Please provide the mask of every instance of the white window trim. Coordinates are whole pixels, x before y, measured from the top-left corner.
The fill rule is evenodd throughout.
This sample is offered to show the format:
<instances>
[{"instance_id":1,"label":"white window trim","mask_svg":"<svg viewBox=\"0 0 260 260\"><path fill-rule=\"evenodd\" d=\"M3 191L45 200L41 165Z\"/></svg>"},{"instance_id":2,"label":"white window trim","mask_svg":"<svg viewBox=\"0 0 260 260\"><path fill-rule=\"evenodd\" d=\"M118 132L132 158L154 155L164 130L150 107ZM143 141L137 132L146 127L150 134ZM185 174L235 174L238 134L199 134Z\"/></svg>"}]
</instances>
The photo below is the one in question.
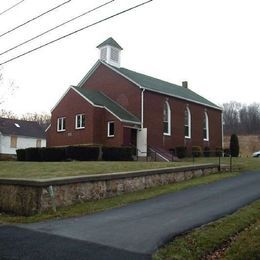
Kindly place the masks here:
<instances>
[{"instance_id":1,"label":"white window trim","mask_svg":"<svg viewBox=\"0 0 260 260\"><path fill-rule=\"evenodd\" d=\"M205 141L209 141L209 121L208 114L205 110L204 115L206 124L206 128L204 128L204 125L203 126L203 132L204 130L205 129L206 131L206 138L204 138L204 132L203 133L203 140Z\"/></svg>"},{"instance_id":2,"label":"white window trim","mask_svg":"<svg viewBox=\"0 0 260 260\"><path fill-rule=\"evenodd\" d=\"M75 117L75 129L85 129L85 126L82 126L82 121L82 117L86 115L84 114L77 114ZM80 124L81 126L79 127L77 126L78 124L77 125L78 121L78 115L80 119L79 118ZM86 116L85 119L86 121ZM86 122L85 123L86 125Z\"/></svg>"},{"instance_id":3,"label":"white window trim","mask_svg":"<svg viewBox=\"0 0 260 260\"><path fill-rule=\"evenodd\" d=\"M64 128L64 122L66 119L66 117L61 117L57 118L57 132L63 132L67 130ZM59 129L59 120L61 120L61 129Z\"/></svg>"},{"instance_id":4,"label":"white window trim","mask_svg":"<svg viewBox=\"0 0 260 260\"><path fill-rule=\"evenodd\" d=\"M171 109L169 104L167 100L165 103L167 107L168 113L167 112L168 117L167 118L168 126L167 133L164 132L163 135L167 136L171 136Z\"/></svg>"},{"instance_id":5,"label":"white window trim","mask_svg":"<svg viewBox=\"0 0 260 260\"><path fill-rule=\"evenodd\" d=\"M114 137L115 135L115 122L113 121L108 121L107 126L107 137ZM110 124L113 123L114 125L114 133L112 136L110 133Z\"/></svg>"},{"instance_id":6,"label":"white window trim","mask_svg":"<svg viewBox=\"0 0 260 260\"><path fill-rule=\"evenodd\" d=\"M186 107L186 111L188 112L188 125L185 125L185 127L188 126L188 135L185 135L185 138L190 139L191 139L191 113L189 107Z\"/></svg>"}]
</instances>

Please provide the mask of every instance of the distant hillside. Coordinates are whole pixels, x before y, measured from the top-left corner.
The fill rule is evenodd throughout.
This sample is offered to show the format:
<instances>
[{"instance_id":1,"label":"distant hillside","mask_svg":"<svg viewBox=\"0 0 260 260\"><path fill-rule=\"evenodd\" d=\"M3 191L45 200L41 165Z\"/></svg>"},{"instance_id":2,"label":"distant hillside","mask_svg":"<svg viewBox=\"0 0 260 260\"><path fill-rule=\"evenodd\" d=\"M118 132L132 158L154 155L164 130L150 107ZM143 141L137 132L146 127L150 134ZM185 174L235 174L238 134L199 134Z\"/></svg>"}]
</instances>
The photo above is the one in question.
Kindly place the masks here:
<instances>
[{"instance_id":1,"label":"distant hillside","mask_svg":"<svg viewBox=\"0 0 260 260\"><path fill-rule=\"evenodd\" d=\"M258 151L260 150L260 135L238 135L239 142L240 148L240 152L241 156L245 157L247 156L251 156L253 152ZM230 137L231 136L224 136L224 147L227 148L229 147Z\"/></svg>"}]
</instances>

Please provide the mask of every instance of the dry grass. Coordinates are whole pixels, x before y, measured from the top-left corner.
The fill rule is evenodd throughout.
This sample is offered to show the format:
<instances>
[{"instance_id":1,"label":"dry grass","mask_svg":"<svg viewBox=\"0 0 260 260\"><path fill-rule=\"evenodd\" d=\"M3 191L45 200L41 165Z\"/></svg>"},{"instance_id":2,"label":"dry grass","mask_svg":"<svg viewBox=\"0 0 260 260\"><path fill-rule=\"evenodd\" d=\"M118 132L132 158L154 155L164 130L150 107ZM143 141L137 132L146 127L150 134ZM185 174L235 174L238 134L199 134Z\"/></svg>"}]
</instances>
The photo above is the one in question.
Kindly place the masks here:
<instances>
[{"instance_id":1,"label":"dry grass","mask_svg":"<svg viewBox=\"0 0 260 260\"><path fill-rule=\"evenodd\" d=\"M238 136L240 147L240 152L241 156L248 157L246 156L251 156L253 152L260 150L260 135L247 135L241 136L243 135L239 136ZM229 147L230 137L231 136L225 136L224 139L224 147Z\"/></svg>"}]
</instances>

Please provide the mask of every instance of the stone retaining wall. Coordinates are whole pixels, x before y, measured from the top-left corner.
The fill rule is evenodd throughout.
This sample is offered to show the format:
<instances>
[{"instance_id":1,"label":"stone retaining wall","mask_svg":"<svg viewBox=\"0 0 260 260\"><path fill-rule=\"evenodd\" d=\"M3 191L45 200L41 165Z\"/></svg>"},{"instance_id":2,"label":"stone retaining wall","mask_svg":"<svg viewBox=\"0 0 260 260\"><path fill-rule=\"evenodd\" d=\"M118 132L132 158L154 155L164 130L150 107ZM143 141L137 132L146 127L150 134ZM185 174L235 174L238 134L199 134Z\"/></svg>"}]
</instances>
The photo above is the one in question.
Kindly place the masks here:
<instances>
[{"instance_id":1,"label":"stone retaining wall","mask_svg":"<svg viewBox=\"0 0 260 260\"><path fill-rule=\"evenodd\" d=\"M151 170L128 172L122 173L104 174L89 176L84 176L65 178L61 178L33 181L35 180L9 179L0 179L0 211L14 213L20 215L31 215L45 211L55 207L59 207L71 205L80 202L103 199L119 195L124 193L142 190L160 185L179 182L204 175L212 174L218 172L218 165L209 164L205 165L200 165L184 167L176 167L172 168Z\"/></svg>"}]
</instances>

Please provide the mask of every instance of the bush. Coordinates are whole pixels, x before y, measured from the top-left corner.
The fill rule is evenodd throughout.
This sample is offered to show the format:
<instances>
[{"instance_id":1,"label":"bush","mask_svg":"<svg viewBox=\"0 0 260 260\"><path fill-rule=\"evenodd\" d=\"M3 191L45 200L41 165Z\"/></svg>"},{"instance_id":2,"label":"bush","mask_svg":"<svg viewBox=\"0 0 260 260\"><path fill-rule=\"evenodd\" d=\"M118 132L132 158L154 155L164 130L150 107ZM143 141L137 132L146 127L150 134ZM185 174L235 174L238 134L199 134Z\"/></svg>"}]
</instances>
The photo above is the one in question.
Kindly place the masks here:
<instances>
[{"instance_id":1,"label":"bush","mask_svg":"<svg viewBox=\"0 0 260 260\"><path fill-rule=\"evenodd\" d=\"M95 147L79 146L71 146L66 148L66 155L67 159L83 161L94 161L98 160L99 156L99 147Z\"/></svg>"},{"instance_id":2,"label":"bush","mask_svg":"<svg viewBox=\"0 0 260 260\"><path fill-rule=\"evenodd\" d=\"M205 148L204 146L204 150L203 153L205 157L210 157L210 148L206 146Z\"/></svg>"},{"instance_id":3,"label":"bush","mask_svg":"<svg viewBox=\"0 0 260 260\"><path fill-rule=\"evenodd\" d=\"M20 161L25 161L26 159L26 154L25 149L17 149L16 152L17 156L17 160Z\"/></svg>"},{"instance_id":4,"label":"bush","mask_svg":"<svg viewBox=\"0 0 260 260\"><path fill-rule=\"evenodd\" d=\"M102 159L106 161L132 161L133 159L132 148L130 147L104 147L102 148L103 156L102 154Z\"/></svg>"},{"instance_id":5,"label":"bush","mask_svg":"<svg viewBox=\"0 0 260 260\"><path fill-rule=\"evenodd\" d=\"M99 159L100 149L99 147L81 146L71 146L67 147L59 147L37 148L17 149L17 160L22 161L62 161L69 160L88 161L96 161ZM102 149L103 155L102 159L108 161L133 161L133 154L134 150L130 147L103 147Z\"/></svg>"},{"instance_id":6,"label":"bush","mask_svg":"<svg viewBox=\"0 0 260 260\"><path fill-rule=\"evenodd\" d=\"M230 149L229 148L225 148L224 151L224 157L229 157L230 155Z\"/></svg>"},{"instance_id":7,"label":"bush","mask_svg":"<svg viewBox=\"0 0 260 260\"><path fill-rule=\"evenodd\" d=\"M192 156L195 157L200 157L202 153L201 147L199 146L192 146Z\"/></svg>"},{"instance_id":8,"label":"bush","mask_svg":"<svg viewBox=\"0 0 260 260\"><path fill-rule=\"evenodd\" d=\"M41 161L41 155L40 150L43 148L26 148L25 151L25 160L28 161Z\"/></svg>"},{"instance_id":9,"label":"bush","mask_svg":"<svg viewBox=\"0 0 260 260\"><path fill-rule=\"evenodd\" d=\"M222 156L223 152L223 149L219 147L217 147L215 151L215 154L217 157Z\"/></svg>"},{"instance_id":10,"label":"bush","mask_svg":"<svg viewBox=\"0 0 260 260\"><path fill-rule=\"evenodd\" d=\"M230 140L230 155L233 157L238 157L239 155L239 143L238 138L236 134L232 134Z\"/></svg>"},{"instance_id":11,"label":"bush","mask_svg":"<svg viewBox=\"0 0 260 260\"><path fill-rule=\"evenodd\" d=\"M181 158L185 158L187 155L187 148L183 146L179 146L175 148L176 156L181 159Z\"/></svg>"},{"instance_id":12,"label":"bush","mask_svg":"<svg viewBox=\"0 0 260 260\"><path fill-rule=\"evenodd\" d=\"M41 156L41 161L64 161L66 159L65 154L65 149L62 147L57 148L59 147L54 148L55 147L51 148L41 148L40 152Z\"/></svg>"}]
</instances>

